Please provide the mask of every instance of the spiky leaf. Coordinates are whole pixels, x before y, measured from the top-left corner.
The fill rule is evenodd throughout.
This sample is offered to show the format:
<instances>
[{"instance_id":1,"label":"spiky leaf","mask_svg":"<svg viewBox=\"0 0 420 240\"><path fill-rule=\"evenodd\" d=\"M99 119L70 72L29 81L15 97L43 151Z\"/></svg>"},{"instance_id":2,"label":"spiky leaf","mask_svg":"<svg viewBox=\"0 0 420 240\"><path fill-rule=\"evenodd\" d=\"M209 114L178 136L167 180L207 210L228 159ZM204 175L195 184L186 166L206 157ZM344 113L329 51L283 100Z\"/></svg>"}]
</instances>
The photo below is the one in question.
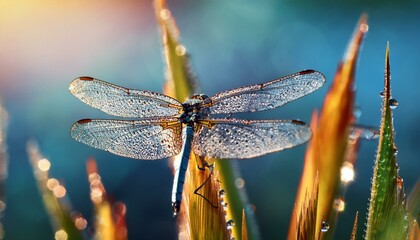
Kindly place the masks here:
<instances>
[{"instance_id":1,"label":"spiky leaf","mask_svg":"<svg viewBox=\"0 0 420 240\"><path fill-rule=\"evenodd\" d=\"M374 170L374 175L372 180L371 197L369 207L366 235L366 239L406 239L408 226L406 206L406 197L404 192L402 180L398 173L398 167L396 157L397 150L394 141L394 135L392 111L391 107L395 104L391 97L390 73L389 50L389 46L387 44L385 62L385 77L382 104L382 112L380 132L380 137Z\"/></svg>"}]
</instances>

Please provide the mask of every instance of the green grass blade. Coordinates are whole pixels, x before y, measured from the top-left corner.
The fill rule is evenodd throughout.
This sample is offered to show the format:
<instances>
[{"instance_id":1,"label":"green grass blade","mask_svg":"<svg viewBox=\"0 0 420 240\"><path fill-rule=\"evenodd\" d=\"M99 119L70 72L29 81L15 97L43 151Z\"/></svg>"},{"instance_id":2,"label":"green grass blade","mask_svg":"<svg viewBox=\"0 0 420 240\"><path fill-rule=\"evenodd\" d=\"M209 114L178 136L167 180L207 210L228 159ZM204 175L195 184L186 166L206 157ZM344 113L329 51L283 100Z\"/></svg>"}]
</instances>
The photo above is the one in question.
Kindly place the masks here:
<instances>
[{"instance_id":1,"label":"green grass blade","mask_svg":"<svg viewBox=\"0 0 420 240\"><path fill-rule=\"evenodd\" d=\"M366 235L366 239L406 239L408 226L406 203L406 199L401 178L398 174L398 167L396 157L397 150L394 141L394 135L392 109L395 104L392 99L391 95L390 76L389 45L387 45L385 63L385 79L383 95L382 113L379 144L375 164L371 190L371 197L369 207Z\"/></svg>"},{"instance_id":2,"label":"green grass blade","mask_svg":"<svg viewBox=\"0 0 420 240\"><path fill-rule=\"evenodd\" d=\"M4 239L5 233L3 223L4 211L6 208L6 202L5 189L6 181L8 173L8 157L6 143L6 131L8 124L8 115L6 111L3 107L0 100L0 239Z\"/></svg>"},{"instance_id":3,"label":"green grass blade","mask_svg":"<svg viewBox=\"0 0 420 240\"><path fill-rule=\"evenodd\" d=\"M50 166L50 162L41 155L37 146L34 142L29 142L27 149L29 157L38 186L47 211L49 215L52 226L55 233L55 239L69 239L80 240L84 239L81 231L76 227L75 222L72 218L70 213L71 213L70 205L65 197L66 197L66 189L55 179L49 178L48 173Z\"/></svg>"},{"instance_id":4,"label":"green grass blade","mask_svg":"<svg viewBox=\"0 0 420 240\"><path fill-rule=\"evenodd\" d=\"M179 38L179 31L169 9L168 8L165 1L161 0L155 0L155 6L156 16L161 30L164 52L164 57L166 65L166 84L164 88L164 93L182 102L184 102L191 95L195 92L198 85L196 80L193 75L189 63L187 51L184 45L181 44Z\"/></svg>"}]
</instances>

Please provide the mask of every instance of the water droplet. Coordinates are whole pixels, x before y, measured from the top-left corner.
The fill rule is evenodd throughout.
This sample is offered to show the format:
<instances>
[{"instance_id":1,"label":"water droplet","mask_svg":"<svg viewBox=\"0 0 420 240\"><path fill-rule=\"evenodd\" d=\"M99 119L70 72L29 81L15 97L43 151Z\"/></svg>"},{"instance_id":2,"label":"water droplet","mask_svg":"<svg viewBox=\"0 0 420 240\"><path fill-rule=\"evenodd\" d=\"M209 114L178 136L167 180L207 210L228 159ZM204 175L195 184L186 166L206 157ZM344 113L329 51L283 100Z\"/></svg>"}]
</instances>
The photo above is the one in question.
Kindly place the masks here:
<instances>
[{"instance_id":1,"label":"water droplet","mask_svg":"<svg viewBox=\"0 0 420 240\"><path fill-rule=\"evenodd\" d=\"M337 199L335 199L334 202L334 207L337 212L341 212L344 211L345 207L345 201L343 199L339 198Z\"/></svg>"},{"instance_id":2,"label":"water droplet","mask_svg":"<svg viewBox=\"0 0 420 240\"><path fill-rule=\"evenodd\" d=\"M68 234L62 229L55 232L55 239L58 240L67 240L68 238Z\"/></svg>"},{"instance_id":3,"label":"water droplet","mask_svg":"<svg viewBox=\"0 0 420 240\"><path fill-rule=\"evenodd\" d=\"M90 196L92 201L96 204L98 204L102 202L103 192L99 187L92 187L91 190Z\"/></svg>"},{"instance_id":4,"label":"water droplet","mask_svg":"<svg viewBox=\"0 0 420 240\"><path fill-rule=\"evenodd\" d=\"M226 201L223 205L222 203L224 209L226 210L228 207L228 203Z\"/></svg>"},{"instance_id":5,"label":"water droplet","mask_svg":"<svg viewBox=\"0 0 420 240\"><path fill-rule=\"evenodd\" d=\"M6 209L6 205L4 201L0 200L0 212L4 211Z\"/></svg>"},{"instance_id":6,"label":"water droplet","mask_svg":"<svg viewBox=\"0 0 420 240\"><path fill-rule=\"evenodd\" d=\"M395 146L393 149L394 153L394 154L392 155L397 156L398 152L398 150Z\"/></svg>"},{"instance_id":7,"label":"water droplet","mask_svg":"<svg viewBox=\"0 0 420 240\"><path fill-rule=\"evenodd\" d=\"M231 219L226 222L227 228L228 230L232 228L235 224L233 220Z\"/></svg>"},{"instance_id":8,"label":"water droplet","mask_svg":"<svg viewBox=\"0 0 420 240\"><path fill-rule=\"evenodd\" d=\"M390 99L389 100L389 105L391 109L395 109L398 105L398 101L396 99L392 98Z\"/></svg>"},{"instance_id":9,"label":"water droplet","mask_svg":"<svg viewBox=\"0 0 420 240\"><path fill-rule=\"evenodd\" d=\"M38 163L38 167L40 170L45 172L49 170L51 165L51 164L48 160L44 158L44 159L39 160Z\"/></svg>"},{"instance_id":10,"label":"water droplet","mask_svg":"<svg viewBox=\"0 0 420 240\"><path fill-rule=\"evenodd\" d=\"M178 45L177 47L176 45L175 51L176 55L180 56L184 56L186 53L186 48L182 45Z\"/></svg>"},{"instance_id":11,"label":"water droplet","mask_svg":"<svg viewBox=\"0 0 420 240\"><path fill-rule=\"evenodd\" d=\"M383 91L382 90L379 94L382 99L384 96L385 95Z\"/></svg>"},{"instance_id":12,"label":"water droplet","mask_svg":"<svg viewBox=\"0 0 420 240\"><path fill-rule=\"evenodd\" d=\"M340 171L341 175L341 181L344 183L348 183L354 180L354 176L355 174L353 164L352 164L348 162L344 162L342 166Z\"/></svg>"},{"instance_id":13,"label":"water droplet","mask_svg":"<svg viewBox=\"0 0 420 240\"><path fill-rule=\"evenodd\" d=\"M368 24L364 23L363 22L360 26L360 31L364 33L366 33L367 32L369 28Z\"/></svg>"},{"instance_id":14,"label":"water droplet","mask_svg":"<svg viewBox=\"0 0 420 240\"><path fill-rule=\"evenodd\" d=\"M219 198L223 198L226 194L226 191L223 189L222 188L219 192Z\"/></svg>"},{"instance_id":15,"label":"water droplet","mask_svg":"<svg viewBox=\"0 0 420 240\"><path fill-rule=\"evenodd\" d=\"M162 9L160 12L160 16L162 20L169 20L171 16L171 12L167 9Z\"/></svg>"},{"instance_id":16,"label":"water droplet","mask_svg":"<svg viewBox=\"0 0 420 240\"><path fill-rule=\"evenodd\" d=\"M242 189L244 187L245 183L245 181L241 178L237 178L235 181L235 185L238 189Z\"/></svg>"},{"instance_id":17,"label":"water droplet","mask_svg":"<svg viewBox=\"0 0 420 240\"><path fill-rule=\"evenodd\" d=\"M74 223L77 229L82 230L86 228L87 224L87 220L85 218L81 217L77 217L74 221Z\"/></svg>"},{"instance_id":18,"label":"water droplet","mask_svg":"<svg viewBox=\"0 0 420 240\"><path fill-rule=\"evenodd\" d=\"M57 187L59 186L59 182L58 180L54 178L49 178L51 179L48 179L46 184L48 189L52 191Z\"/></svg>"},{"instance_id":19,"label":"water droplet","mask_svg":"<svg viewBox=\"0 0 420 240\"><path fill-rule=\"evenodd\" d=\"M62 186L61 185L57 186L56 188L54 188L53 192L55 196L55 197L59 198L63 198L66 194L66 189Z\"/></svg>"},{"instance_id":20,"label":"water droplet","mask_svg":"<svg viewBox=\"0 0 420 240\"><path fill-rule=\"evenodd\" d=\"M327 232L329 230L330 226L327 222L323 221L322 220L321 227L321 232Z\"/></svg>"},{"instance_id":21,"label":"water droplet","mask_svg":"<svg viewBox=\"0 0 420 240\"><path fill-rule=\"evenodd\" d=\"M353 115L356 120L356 121L361 117L362 113L361 109L357 107L353 109Z\"/></svg>"},{"instance_id":22,"label":"water droplet","mask_svg":"<svg viewBox=\"0 0 420 240\"><path fill-rule=\"evenodd\" d=\"M274 105L270 103L270 104L267 105L268 109L273 109L274 107Z\"/></svg>"},{"instance_id":23,"label":"water droplet","mask_svg":"<svg viewBox=\"0 0 420 240\"><path fill-rule=\"evenodd\" d=\"M397 186L399 188L403 188L403 180L399 175L396 180Z\"/></svg>"}]
</instances>

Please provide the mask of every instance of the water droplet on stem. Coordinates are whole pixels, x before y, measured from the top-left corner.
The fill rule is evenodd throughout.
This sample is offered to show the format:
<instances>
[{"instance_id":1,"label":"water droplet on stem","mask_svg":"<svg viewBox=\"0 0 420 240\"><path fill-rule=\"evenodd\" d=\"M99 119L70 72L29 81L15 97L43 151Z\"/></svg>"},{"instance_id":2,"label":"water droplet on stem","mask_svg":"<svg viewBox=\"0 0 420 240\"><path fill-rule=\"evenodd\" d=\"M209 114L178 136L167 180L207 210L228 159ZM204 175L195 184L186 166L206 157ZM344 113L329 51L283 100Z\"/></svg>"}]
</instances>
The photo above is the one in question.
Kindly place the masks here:
<instances>
[{"instance_id":1,"label":"water droplet on stem","mask_svg":"<svg viewBox=\"0 0 420 240\"><path fill-rule=\"evenodd\" d=\"M327 232L329 230L330 226L327 222L323 221L322 220L321 227L321 232Z\"/></svg>"},{"instance_id":2,"label":"water droplet on stem","mask_svg":"<svg viewBox=\"0 0 420 240\"><path fill-rule=\"evenodd\" d=\"M389 105L391 109L393 109L397 108L398 104L398 101L396 99L392 98L390 99L389 100Z\"/></svg>"}]
</instances>

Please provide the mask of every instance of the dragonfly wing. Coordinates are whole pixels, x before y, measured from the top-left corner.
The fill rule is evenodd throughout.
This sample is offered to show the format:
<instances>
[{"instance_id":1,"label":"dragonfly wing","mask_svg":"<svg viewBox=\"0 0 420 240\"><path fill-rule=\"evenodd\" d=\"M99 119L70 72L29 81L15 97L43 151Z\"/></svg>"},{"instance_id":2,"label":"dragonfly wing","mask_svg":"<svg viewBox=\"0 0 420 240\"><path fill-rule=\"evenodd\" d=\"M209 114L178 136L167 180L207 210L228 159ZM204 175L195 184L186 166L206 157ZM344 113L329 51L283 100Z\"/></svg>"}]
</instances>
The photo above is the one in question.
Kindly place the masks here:
<instances>
[{"instance_id":1,"label":"dragonfly wing","mask_svg":"<svg viewBox=\"0 0 420 240\"><path fill-rule=\"evenodd\" d=\"M148 91L139 91L125 88L115 85L96 79L89 77L81 77L72 81L69 88L71 93L85 103L91 106L111 115L123 117L140 118L174 116L178 114L180 109L182 109L181 103L174 99L165 95Z\"/></svg>"},{"instance_id":2,"label":"dragonfly wing","mask_svg":"<svg viewBox=\"0 0 420 240\"><path fill-rule=\"evenodd\" d=\"M118 155L137 159L152 160L164 158L176 155L180 152L182 145L182 137L181 135L182 125L174 118L162 120L160 119L152 119L132 121L114 120L94 120L88 119L80 120L73 125L71 129L71 136L77 140L92 147L104 150Z\"/></svg>"},{"instance_id":3,"label":"dragonfly wing","mask_svg":"<svg viewBox=\"0 0 420 240\"><path fill-rule=\"evenodd\" d=\"M194 152L202 156L231 159L232 158L252 158L272 152L278 151L296 146L309 140L311 136L310 128L302 122L295 120L257 120L253 121L249 120L227 119L209 119L207 124L199 124L196 133L193 144L193 148Z\"/></svg>"},{"instance_id":4,"label":"dragonfly wing","mask_svg":"<svg viewBox=\"0 0 420 240\"><path fill-rule=\"evenodd\" d=\"M289 102L304 96L314 91L319 88L324 84L325 78L322 73L312 70L306 70L277 79L266 83L243 87L222 92L212 97L212 104L209 108L211 114L218 114L244 112L250 112L268 110L281 106Z\"/></svg>"}]
</instances>

